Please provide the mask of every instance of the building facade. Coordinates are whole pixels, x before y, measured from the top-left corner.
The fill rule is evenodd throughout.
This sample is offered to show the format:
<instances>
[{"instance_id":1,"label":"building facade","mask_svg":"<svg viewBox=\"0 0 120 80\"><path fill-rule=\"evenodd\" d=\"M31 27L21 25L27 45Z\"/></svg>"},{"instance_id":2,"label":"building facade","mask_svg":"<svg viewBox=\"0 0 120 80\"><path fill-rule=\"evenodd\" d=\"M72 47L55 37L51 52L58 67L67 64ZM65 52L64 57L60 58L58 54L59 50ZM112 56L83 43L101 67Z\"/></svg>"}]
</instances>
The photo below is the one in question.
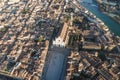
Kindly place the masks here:
<instances>
[{"instance_id":1,"label":"building facade","mask_svg":"<svg viewBox=\"0 0 120 80\"><path fill-rule=\"evenodd\" d=\"M63 26L58 33L57 37L56 37L54 41L53 39L53 46L61 47L65 47L66 45L66 39L68 28L67 22L66 24L65 22Z\"/></svg>"}]
</instances>

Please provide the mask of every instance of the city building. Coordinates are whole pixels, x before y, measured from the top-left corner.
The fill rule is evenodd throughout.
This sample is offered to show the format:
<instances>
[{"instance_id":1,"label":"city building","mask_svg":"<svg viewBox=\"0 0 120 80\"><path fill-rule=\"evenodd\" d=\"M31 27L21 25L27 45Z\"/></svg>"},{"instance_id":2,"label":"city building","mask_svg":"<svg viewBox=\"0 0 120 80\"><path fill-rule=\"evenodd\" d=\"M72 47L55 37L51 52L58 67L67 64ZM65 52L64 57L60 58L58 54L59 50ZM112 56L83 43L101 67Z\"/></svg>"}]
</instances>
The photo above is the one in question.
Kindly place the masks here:
<instances>
[{"instance_id":1,"label":"city building","mask_svg":"<svg viewBox=\"0 0 120 80\"><path fill-rule=\"evenodd\" d=\"M64 24L60 29L57 35L57 38L56 36L54 41L53 39L53 46L65 47L66 45L66 38L68 30L68 26L67 23L64 23Z\"/></svg>"}]
</instances>

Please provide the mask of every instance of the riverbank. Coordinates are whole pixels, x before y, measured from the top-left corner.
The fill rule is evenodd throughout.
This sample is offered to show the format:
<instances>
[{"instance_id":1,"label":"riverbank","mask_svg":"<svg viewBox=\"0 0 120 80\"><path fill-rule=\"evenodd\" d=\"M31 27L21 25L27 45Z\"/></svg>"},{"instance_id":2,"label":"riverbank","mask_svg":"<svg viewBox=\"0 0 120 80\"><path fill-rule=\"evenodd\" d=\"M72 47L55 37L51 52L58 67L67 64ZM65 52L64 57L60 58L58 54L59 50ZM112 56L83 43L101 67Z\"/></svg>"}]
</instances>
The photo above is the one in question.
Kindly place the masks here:
<instances>
[{"instance_id":1,"label":"riverbank","mask_svg":"<svg viewBox=\"0 0 120 80\"><path fill-rule=\"evenodd\" d=\"M93 0L96 2L100 4L103 2L100 0Z\"/></svg>"},{"instance_id":2,"label":"riverbank","mask_svg":"<svg viewBox=\"0 0 120 80\"><path fill-rule=\"evenodd\" d=\"M81 5L94 14L95 14L96 17L103 21L106 26L108 26L108 28L115 34L113 35L120 36L120 31L119 27L120 29L120 24L118 23L107 15L99 11L98 7L92 6L93 5L99 6L98 5L94 0L93 3L90 5L88 5L88 3L83 2L85 3L81 2L80 5Z\"/></svg>"},{"instance_id":3,"label":"riverbank","mask_svg":"<svg viewBox=\"0 0 120 80\"><path fill-rule=\"evenodd\" d=\"M120 24L120 18L117 18L117 15L112 14L110 13L106 13L106 15L107 15L118 23Z\"/></svg>"},{"instance_id":4,"label":"riverbank","mask_svg":"<svg viewBox=\"0 0 120 80\"><path fill-rule=\"evenodd\" d=\"M104 12L100 10L101 12L106 14L108 16L115 21L120 24L120 17L117 17L118 15L111 13ZM93 0L98 3L98 7L102 2L102 0ZM99 8L100 8L100 7L99 6Z\"/></svg>"}]
</instances>

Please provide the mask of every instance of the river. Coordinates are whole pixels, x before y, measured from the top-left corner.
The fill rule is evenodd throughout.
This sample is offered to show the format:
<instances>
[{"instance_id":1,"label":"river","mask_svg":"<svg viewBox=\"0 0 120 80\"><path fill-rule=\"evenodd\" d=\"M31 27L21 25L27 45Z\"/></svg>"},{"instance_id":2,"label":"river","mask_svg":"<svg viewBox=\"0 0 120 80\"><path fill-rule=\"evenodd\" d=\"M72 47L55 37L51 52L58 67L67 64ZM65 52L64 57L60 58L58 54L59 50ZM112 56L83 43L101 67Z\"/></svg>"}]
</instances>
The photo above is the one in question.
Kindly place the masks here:
<instances>
[{"instance_id":1,"label":"river","mask_svg":"<svg viewBox=\"0 0 120 80\"><path fill-rule=\"evenodd\" d=\"M120 36L120 24L115 21L111 18L105 14L99 11L97 5L97 3L91 0L81 0L85 2L81 2L81 5L87 9L91 12L96 15L96 17L100 18L104 23L104 24L108 26L111 31L117 36Z\"/></svg>"}]
</instances>

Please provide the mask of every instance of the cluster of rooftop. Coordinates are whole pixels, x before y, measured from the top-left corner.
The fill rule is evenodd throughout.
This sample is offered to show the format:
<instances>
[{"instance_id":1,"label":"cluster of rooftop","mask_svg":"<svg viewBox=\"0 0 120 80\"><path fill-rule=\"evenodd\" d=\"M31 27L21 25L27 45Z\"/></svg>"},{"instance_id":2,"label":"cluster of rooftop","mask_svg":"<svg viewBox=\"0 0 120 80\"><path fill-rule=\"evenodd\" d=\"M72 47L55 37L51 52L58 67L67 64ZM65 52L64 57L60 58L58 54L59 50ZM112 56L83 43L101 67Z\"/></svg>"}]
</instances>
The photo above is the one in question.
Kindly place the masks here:
<instances>
[{"instance_id":1,"label":"cluster of rooftop","mask_svg":"<svg viewBox=\"0 0 120 80\"><path fill-rule=\"evenodd\" d=\"M14 79L19 78L17 79L32 80L38 80L40 79L42 75L45 62L49 46L50 43L53 36L54 30L58 21L57 19L59 19L61 11L61 5L63 4L56 4L55 0L8 0L4 1L4 0L2 2L3 5L0 5L0 67L1 75L5 74L7 80L8 78L7 77L11 77Z\"/></svg>"}]
</instances>

